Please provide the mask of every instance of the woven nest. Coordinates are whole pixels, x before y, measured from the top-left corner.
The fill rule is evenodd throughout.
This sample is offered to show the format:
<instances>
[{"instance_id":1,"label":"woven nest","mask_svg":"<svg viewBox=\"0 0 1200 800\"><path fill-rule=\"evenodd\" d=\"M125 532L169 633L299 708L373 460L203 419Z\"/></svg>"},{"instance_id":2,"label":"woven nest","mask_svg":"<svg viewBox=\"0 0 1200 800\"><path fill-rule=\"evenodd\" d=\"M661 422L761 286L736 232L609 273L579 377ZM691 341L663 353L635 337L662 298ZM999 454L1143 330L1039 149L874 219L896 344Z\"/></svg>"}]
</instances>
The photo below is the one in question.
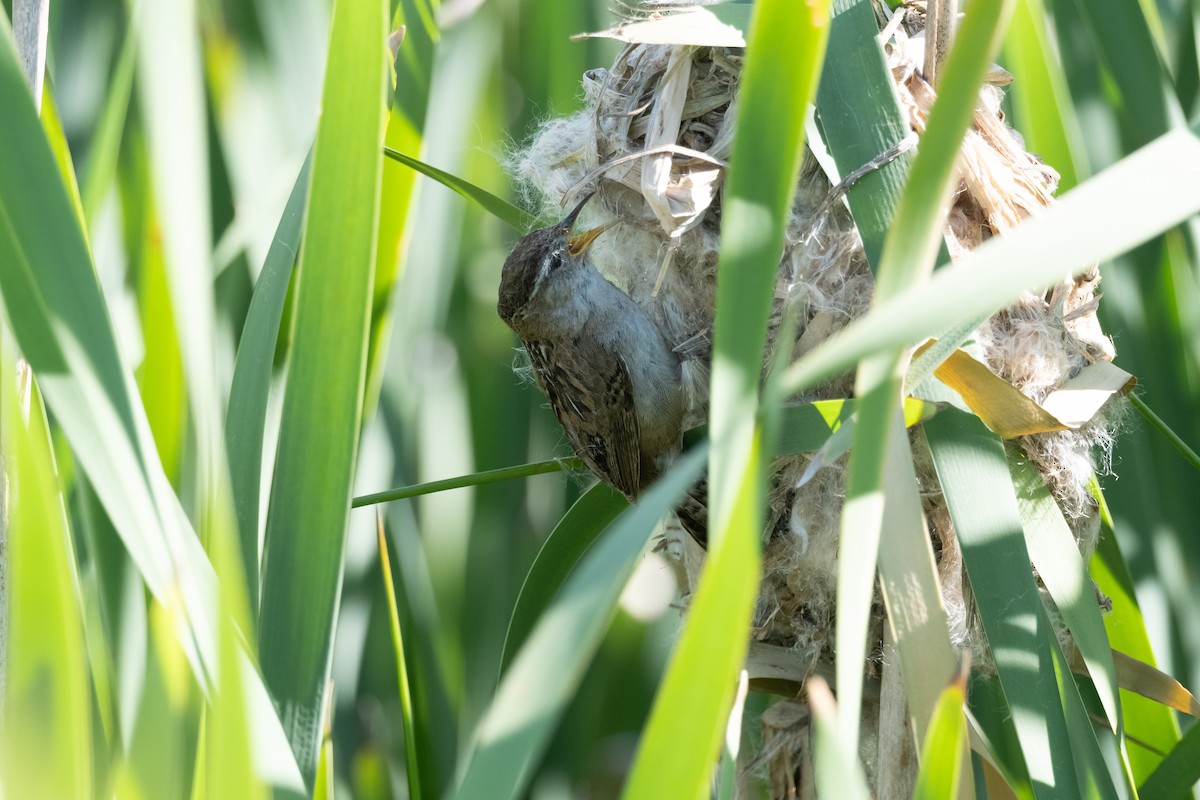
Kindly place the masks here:
<instances>
[{"instance_id":1,"label":"woven nest","mask_svg":"<svg viewBox=\"0 0 1200 800\"><path fill-rule=\"evenodd\" d=\"M582 189L598 185L598 196L586 207L584 225L620 222L616 231L598 239L590 252L597 267L652 315L672 343L685 343L712 331L724 168L730 153L742 49L631 43L608 69L589 70L582 82L586 108L573 116L548 121L509 165L534 202L552 217ZM813 664L832 659L839 529L845 482L845 458L824 466L802 483L811 454L774 461L764 545L763 572L753 631L758 641L788 648ZM858 232L815 156L807 153L798 180L780 262L764 364L769 364L783 317L792 313L798 321L793 357L799 358L868 310L874 286ZM1038 403L1086 365L1114 358L1113 346L1096 321L1098 271L1092 270L1038 294L1030 293L982 323L970 338L969 353ZM974 122L962 149L959 184L947 222L946 240L955 259L1052 203L1058 175L1026 150L1019 136L1002 122L1000 86L1008 77L997 70L981 91ZM1094 471L1105 472L1122 403L1111 403L1079 429L1021 437L1016 442L1041 473L1070 524L1084 559L1094 550L1100 528L1096 504L1085 487ZM920 432L912 434L916 466L954 646L971 650L975 664L987 664L982 632L972 616L959 545ZM921 15L887 26L884 47L900 101L912 131L922 133L936 93L920 72L924 54ZM702 347L685 365L690 425L701 424L707 416L707 365ZM848 374L794 398L796 402L851 397L854 377ZM668 548L686 563L685 597L695 578L699 557L685 536ZM875 642L868 677L879 661L882 624L872 630Z\"/></svg>"}]
</instances>

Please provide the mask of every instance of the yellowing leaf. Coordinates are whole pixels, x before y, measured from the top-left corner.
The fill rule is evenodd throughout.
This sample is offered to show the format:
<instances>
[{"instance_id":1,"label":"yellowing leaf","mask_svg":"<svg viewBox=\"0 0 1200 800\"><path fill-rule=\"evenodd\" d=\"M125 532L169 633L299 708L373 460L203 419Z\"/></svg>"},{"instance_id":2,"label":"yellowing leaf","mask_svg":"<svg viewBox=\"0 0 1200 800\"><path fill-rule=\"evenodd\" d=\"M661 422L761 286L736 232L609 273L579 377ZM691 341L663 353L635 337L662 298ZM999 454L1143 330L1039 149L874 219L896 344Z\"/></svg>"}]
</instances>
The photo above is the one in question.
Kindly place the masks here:
<instances>
[{"instance_id":1,"label":"yellowing leaf","mask_svg":"<svg viewBox=\"0 0 1200 800\"><path fill-rule=\"evenodd\" d=\"M1083 368L1077 376L1067 381L1040 405L990 370L987 366L959 348L954 351L933 373L940 381L956 391L971 410L995 433L1005 439L1046 432L1074 429L1088 422L1112 395L1127 392L1136 382L1136 378L1107 361L1098 361ZM938 341L931 339L914 351L914 357L918 356Z\"/></svg>"}]
</instances>

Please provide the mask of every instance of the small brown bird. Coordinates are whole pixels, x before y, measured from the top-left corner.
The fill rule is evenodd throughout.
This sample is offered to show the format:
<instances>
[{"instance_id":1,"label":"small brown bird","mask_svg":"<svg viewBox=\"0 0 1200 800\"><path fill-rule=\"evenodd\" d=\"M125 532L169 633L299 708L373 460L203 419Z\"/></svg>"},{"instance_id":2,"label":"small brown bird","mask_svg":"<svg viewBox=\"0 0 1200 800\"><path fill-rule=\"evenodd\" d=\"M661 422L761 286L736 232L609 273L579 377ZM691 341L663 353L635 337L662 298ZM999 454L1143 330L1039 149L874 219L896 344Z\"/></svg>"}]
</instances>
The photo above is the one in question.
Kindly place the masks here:
<instances>
[{"instance_id":1,"label":"small brown bird","mask_svg":"<svg viewBox=\"0 0 1200 800\"><path fill-rule=\"evenodd\" d=\"M586 256L587 247L610 226L602 226L571 236L571 230L590 193L558 224L530 232L517 243L503 266L497 310L501 319L515 331L525 345L539 387L544 391L576 454L600 479L624 493L631 501L663 471L680 450L683 403L680 360L658 326L641 306L602 276Z\"/></svg>"}]
</instances>

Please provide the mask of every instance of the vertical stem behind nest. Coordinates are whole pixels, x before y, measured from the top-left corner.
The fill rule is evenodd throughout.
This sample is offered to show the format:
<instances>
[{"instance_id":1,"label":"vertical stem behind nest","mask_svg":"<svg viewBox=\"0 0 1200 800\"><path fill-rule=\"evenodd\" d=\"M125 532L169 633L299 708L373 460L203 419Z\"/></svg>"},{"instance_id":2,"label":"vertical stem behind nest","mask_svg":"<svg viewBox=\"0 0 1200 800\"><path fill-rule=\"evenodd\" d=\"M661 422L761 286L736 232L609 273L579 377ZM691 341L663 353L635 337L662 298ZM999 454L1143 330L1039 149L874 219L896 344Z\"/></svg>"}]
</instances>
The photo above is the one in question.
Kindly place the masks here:
<instances>
[{"instance_id":1,"label":"vertical stem behind nest","mask_svg":"<svg viewBox=\"0 0 1200 800\"><path fill-rule=\"evenodd\" d=\"M12 19L15 42L30 84L36 109L40 113L47 44L49 0L14 0L12 10Z\"/></svg>"},{"instance_id":2,"label":"vertical stem behind nest","mask_svg":"<svg viewBox=\"0 0 1200 800\"><path fill-rule=\"evenodd\" d=\"M926 43L923 73L926 80L932 85L936 86L941 66L951 46L957 13L957 0L929 0L926 23Z\"/></svg>"},{"instance_id":3,"label":"vertical stem behind nest","mask_svg":"<svg viewBox=\"0 0 1200 800\"><path fill-rule=\"evenodd\" d=\"M885 624L878 729L878 758L876 768L876 796L881 800L912 798L918 769L915 733L909 713L905 690L900 671L899 654L893 646L890 627Z\"/></svg>"}]
</instances>

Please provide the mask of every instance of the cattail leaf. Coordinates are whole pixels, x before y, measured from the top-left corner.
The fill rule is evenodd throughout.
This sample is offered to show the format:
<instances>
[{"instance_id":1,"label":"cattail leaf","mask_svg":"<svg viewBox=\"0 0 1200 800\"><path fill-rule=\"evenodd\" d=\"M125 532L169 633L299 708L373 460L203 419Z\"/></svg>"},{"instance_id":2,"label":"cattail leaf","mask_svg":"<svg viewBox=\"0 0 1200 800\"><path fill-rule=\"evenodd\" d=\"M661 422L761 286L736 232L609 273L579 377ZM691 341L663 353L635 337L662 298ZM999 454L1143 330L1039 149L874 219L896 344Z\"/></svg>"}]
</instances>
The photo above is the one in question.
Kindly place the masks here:
<instances>
[{"instance_id":1,"label":"cattail leaf","mask_svg":"<svg viewBox=\"0 0 1200 800\"><path fill-rule=\"evenodd\" d=\"M388 342L392 331L392 298L403 274L405 261L404 246L406 231L417 189L416 174L398 163L384 161L375 266L364 407L364 415L369 416L377 405L382 382ZM396 80L384 138L385 148L399 152L421 153L433 62L440 33L428 0L404 0L394 5L391 29L405 31L393 61Z\"/></svg>"},{"instance_id":2,"label":"cattail leaf","mask_svg":"<svg viewBox=\"0 0 1200 800\"><path fill-rule=\"evenodd\" d=\"M17 343L33 369L48 405L72 446L77 462L86 472L151 592L163 600L178 595L188 609L181 632L199 681L205 681L203 664L215 665L212 632L212 571L172 493L150 439L146 415L120 353L82 230L37 119L6 21L0 23L0 104L6 108L6 124L0 127L0 148L10 156L0 160L0 290Z\"/></svg>"},{"instance_id":3,"label":"cattail leaf","mask_svg":"<svg viewBox=\"0 0 1200 800\"><path fill-rule=\"evenodd\" d=\"M195 430L196 484L200 497L197 524L202 541L207 543L209 526L226 524L230 515L227 470L222 437L222 404L217 395L216 311L212 252L212 214L208 130L200 47L197 3L193 0L178 3L149 5L141 9L136 29L138 38L137 81L140 115L145 132L154 216L162 243L167 280L184 372L190 419Z\"/></svg>"},{"instance_id":4,"label":"cattail leaf","mask_svg":"<svg viewBox=\"0 0 1200 800\"><path fill-rule=\"evenodd\" d=\"M395 591L381 513L377 518L377 538L384 590L387 600L388 616L391 629L393 650L395 655L405 749L406 779L411 797L420 797L420 760L417 754L417 737L412 696ZM331 752L327 755L323 752L323 759L332 759L331 745L327 745ZM318 776L318 788L321 782Z\"/></svg>"},{"instance_id":5,"label":"cattail leaf","mask_svg":"<svg viewBox=\"0 0 1200 800\"><path fill-rule=\"evenodd\" d=\"M1025 533L1025 540L1033 566L1061 614L1080 652L1095 686L1112 732L1118 732L1123 728L1117 690L1117 675L1096 596L1070 528L1036 468L1015 449L1010 447L1007 452Z\"/></svg>"},{"instance_id":6,"label":"cattail leaf","mask_svg":"<svg viewBox=\"0 0 1200 800\"><path fill-rule=\"evenodd\" d=\"M1002 438L1009 439L1040 433L1075 429L1089 422L1113 395L1130 391L1136 383L1135 378L1109 361L1100 361L1086 365L1074 376L1053 392L1040 404L994 373L984 364L963 350L955 349L932 372L942 383L956 391L966 405L994 432ZM914 350L914 358L926 353L939 340L931 340Z\"/></svg>"},{"instance_id":7,"label":"cattail leaf","mask_svg":"<svg viewBox=\"0 0 1200 800\"><path fill-rule=\"evenodd\" d=\"M908 287L920 286L932 271L945 224L945 208L957 179L955 168L962 141L979 103L979 90L1011 13L1012 2L1003 0L974 6L957 30L955 42L939 75L938 92L902 195L898 200L876 272L875 304L887 301ZM838 609L836 639L839 730L845 747L856 750L861 716L862 668L866 655L867 632L873 600L879 542L884 521L883 467L902 393L902 373L908 357L893 336L892 343L859 363L854 387L859 407L853 447L846 476L846 498L841 523L840 552L855 552L855 558L838 561ZM921 708L922 717L931 710Z\"/></svg>"},{"instance_id":8,"label":"cattail leaf","mask_svg":"<svg viewBox=\"0 0 1200 800\"><path fill-rule=\"evenodd\" d=\"M79 580L42 401L27 369L24 373L26 398L19 395L17 366L12 355L11 340L5 332L5 356L0 362L0 406L4 411L3 461L6 477L4 576L5 580L4 713L0 750L5 795L17 797L90 797L93 791L91 705Z\"/></svg>"},{"instance_id":9,"label":"cattail leaf","mask_svg":"<svg viewBox=\"0 0 1200 800\"><path fill-rule=\"evenodd\" d=\"M81 228L86 228L74 163L56 103L50 91L50 84L45 84L40 114L42 125L70 199L72 207L79 221Z\"/></svg>"},{"instance_id":10,"label":"cattail leaf","mask_svg":"<svg viewBox=\"0 0 1200 800\"><path fill-rule=\"evenodd\" d=\"M987 796L992 796L994 782L1003 783L1003 789L1021 800L1034 800L1035 796L1014 722L1014 717L999 680L993 675L986 675L977 670L970 675L968 695L969 709L968 726L972 750L979 755L984 764L988 789Z\"/></svg>"},{"instance_id":11,"label":"cattail leaf","mask_svg":"<svg viewBox=\"0 0 1200 800\"><path fill-rule=\"evenodd\" d=\"M637 564L655 524L674 505L701 472L708 448L700 447L688 453L633 506L623 513L580 562L513 658L492 701L475 730L454 798L514 798L522 795L558 721L576 691L614 613L621 592Z\"/></svg>"},{"instance_id":12,"label":"cattail leaf","mask_svg":"<svg viewBox=\"0 0 1200 800\"><path fill-rule=\"evenodd\" d=\"M1100 753L1086 715L1031 573L1017 500L1010 481L1003 445L974 416L950 408L925 425L934 463L963 553L978 612L1013 719L1035 793L1040 797L1060 792L1077 793L1087 788L1104 797L1116 797L1107 770L1094 771Z\"/></svg>"},{"instance_id":13,"label":"cattail leaf","mask_svg":"<svg viewBox=\"0 0 1200 800\"><path fill-rule=\"evenodd\" d=\"M835 4L827 59L828 67L823 73L816 101L816 108L825 140L842 176L848 175L897 147L912 133L899 107L895 86L878 43L879 29L872 3L853 0L839 0ZM867 172L847 190L847 200L871 268L877 269L885 238L894 218L896 207L911 165L912 152L905 152Z\"/></svg>"},{"instance_id":14,"label":"cattail leaf","mask_svg":"<svg viewBox=\"0 0 1200 800\"><path fill-rule=\"evenodd\" d=\"M582 556L628 504L621 492L598 482L578 499L559 521L541 547L524 580L510 619L500 664L502 676L540 617Z\"/></svg>"},{"instance_id":15,"label":"cattail leaf","mask_svg":"<svg viewBox=\"0 0 1200 800\"><path fill-rule=\"evenodd\" d=\"M363 400L372 275L375 261L384 128L385 74L385 13L381 3L339 3L334 10L320 122L314 147L307 219L298 266L294 341L286 384L263 556L259 641L263 677L272 693L306 783L313 784L320 746L322 717L342 578L342 563Z\"/></svg>"},{"instance_id":16,"label":"cattail leaf","mask_svg":"<svg viewBox=\"0 0 1200 800\"><path fill-rule=\"evenodd\" d=\"M242 566L252 607L257 608L259 588L262 466L267 409L275 355L285 303L303 227L311 166L311 152L298 175L263 263L248 310L235 361L226 417L225 444L229 460L235 510L241 544Z\"/></svg>"},{"instance_id":17,"label":"cattail leaf","mask_svg":"<svg viewBox=\"0 0 1200 800\"><path fill-rule=\"evenodd\" d=\"M242 633L238 626L248 627L243 621L251 618L247 584L243 577L237 538L233 529L216 530L210 549L221 579L218 642L220 672L217 689L207 708L201 729L203 740L196 769L201 772L193 789L193 797L211 800L235 797L247 800L267 800L266 777L271 770L264 769L253 745L256 734L256 715L262 712L255 705L251 682L258 679L243 657Z\"/></svg>"},{"instance_id":18,"label":"cattail leaf","mask_svg":"<svg viewBox=\"0 0 1200 800\"><path fill-rule=\"evenodd\" d=\"M709 418L712 452L709 464L709 557L696 589L687 624L659 691L625 790L625 797L697 796L707 785L726 724L747 645L748 628L760 577L759 539L765 486L763 458L774 446L762 441L762 430L775 431L776 404L764 409L766 419L759 425L759 380L779 255L784 242L785 224L801 163L807 108L815 94L828 36L829 3L796 4L786 0L760 0L754 4L738 98L733 149L722 213Z\"/></svg>"},{"instance_id":19,"label":"cattail leaf","mask_svg":"<svg viewBox=\"0 0 1200 800\"><path fill-rule=\"evenodd\" d=\"M832 693L823 678L815 677L808 680L809 703L813 716L813 771L817 791L823 796L835 796L853 800L866 800L871 796L856 750L848 750L837 729L838 713Z\"/></svg>"},{"instance_id":20,"label":"cattail leaf","mask_svg":"<svg viewBox=\"0 0 1200 800\"><path fill-rule=\"evenodd\" d=\"M887 611L887 621L901 666L900 671L918 742L923 741L945 686L946 676L952 674L956 658L948 633L948 624L931 541L923 516L921 491L917 481L908 434L897 427L891 435L885 458L883 478L884 514L889 526L887 535L881 536L879 548L880 587Z\"/></svg>"},{"instance_id":21,"label":"cattail leaf","mask_svg":"<svg viewBox=\"0 0 1200 800\"><path fill-rule=\"evenodd\" d=\"M1111 654L1115 667L1117 684L1122 688L1193 717L1200 717L1200 701L1177 680L1171 676L1144 662L1115 650Z\"/></svg>"},{"instance_id":22,"label":"cattail leaf","mask_svg":"<svg viewBox=\"0 0 1200 800\"><path fill-rule=\"evenodd\" d=\"M656 701L625 794L629 797L657 797L667 793L695 794L705 785L724 727L724 715L732 699L733 675L744 654L744 626L756 589L759 557L756 532L761 514L762 446L753 420L766 314L782 232L782 218L798 171L804 119L804 101L813 91L826 36L827 11L762 1L755 6L746 64L742 75L732 169L726 193L719 275L738 275L738 280L719 279L710 429L717 445L710 463L710 557L692 601L689 621ZM784 88L767 76L786 73L795 76L802 89ZM714 653L712 641L729 643ZM696 698L705 698L698 710Z\"/></svg>"},{"instance_id":23,"label":"cattail leaf","mask_svg":"<svg viewBox=\"0 0 1200 800\"><path fill-rule=\"evenodd\" d=\"M1156 663L1146 627L1127 565L1117 544L1113 521L1103 494L1094 483L1092 493L1098 502L1101 520L1101 537L1088 569L1099 590L1112 601L1112 610L1103 617L1106 633L1113 649L1152 666ZM1170 709L1154 701L1122 689L1120 695L1128 747L1128 756L1135 781L1145 781L1162 761L1164 753L1170 752L1179 740L1180 733L1178 723Z\"/></svg>"},{"instance_id":24,"label":"cattail leaf","mask_svg":"<svg viewBox=\"0 0 1200 800\"><path fill-rule=\"evenodd\" d=\"M961 670L952 683L942 691L934 708L927 734L924 738L921 761L914 794L915 800L929 800L958 797L962 772L961 767L966 737L966 728L964 712L967 672Z\"/></svg>"},{"instance_id":25,"label":"cattail leaf","mask_svg":"<svg viewBox=\"0 0 1200 800\"><path fill-rule=\"evenodd\" d=\"M1004 45L1005 64L1013 75L1014 85L1008 95L1014 108L1014 124L1022 133L1031 151L1037 153L1060 174L1058 191L1062 193L1074 188L1087 173L1086 166L1081 163L1085 149L1082 142L1083 133L1071 102L1065 74L1054 43L1050 37L1051 30L1043 0L1017 0L1016 9Z\"/></svg>"},{"instance_id":26,"label":"cattail leaf","mask_svg":"<svg viewBox=\"0 0 1200 800\"><path fill-rule=\"evenodd\" d=\"M1138 788L1139 796L1147 798L1185 798L1193 796L1194 786L1200 779L1200 726L1193 725L1184 736L1167 754L1161 763Z\"/></svg>"},{"instance_id":27,"label":"cattail leaf","mask_svg":"<svg viewBox=\"0 0 1200 800\"><path fill-rule=\"evenodd\" d=\"M111 189L115 179L118 158L132 92L136 64L138 38L135 23L129 25L124 34L118 56L108 80L104 103L96 128L81 186L84 216L89 226L95 223L105 194Z\"/></svg>"},{"instance_id":28,"label":"cattail leaf","mask_svg":"<svg viewBox=\"0 0 1200 800\"><path fill-rule=\"evenodd\" d=\"M384 152L387 157L421 173L474 202L514 229L520 231L525 231L536 225L537 219L509 202L463 179L425 163L390 147L385 147Z\"/></svg>"}]
</instances>

